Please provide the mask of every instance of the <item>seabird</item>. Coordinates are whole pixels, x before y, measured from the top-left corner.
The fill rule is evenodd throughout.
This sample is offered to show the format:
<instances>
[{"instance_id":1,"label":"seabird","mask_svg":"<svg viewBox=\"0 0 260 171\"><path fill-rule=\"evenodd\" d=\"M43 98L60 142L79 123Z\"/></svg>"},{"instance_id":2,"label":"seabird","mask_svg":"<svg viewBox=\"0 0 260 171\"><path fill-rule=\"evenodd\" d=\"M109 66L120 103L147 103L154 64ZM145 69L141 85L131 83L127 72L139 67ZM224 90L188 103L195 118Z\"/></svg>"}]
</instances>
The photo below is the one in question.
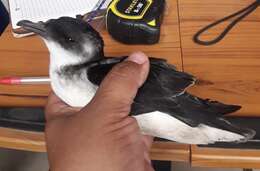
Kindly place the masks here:
<instances>
[{"instance_id":1,"label":"seabird","mask_svg":"<svg viewBox=\"0 0 260 171\"><path fill-rule=\"evenodd\" d=\"M228 105L217 101L213 101L197 97L187 92L186 89L194 84L196 80L193 76L187 73L178 71L173 65L169 64L164 59L150 58L150 69L147 80L139 90L135 98L131 108L131 115L136 118L141 131L145 134L187 144L212 144L216 142L245 142L254 137L255 131L250 129L238 127L227 120L222 116L237 111L242 107L235 105ZM45 43L50 53L50 62L49 73L51 80L51 86L56 95L69 105L75 107L82 107L89 103L103 79L113 66L123 61L127 57L116 57L118 58L105 57L103 50L104 44L103 40L99 33L95 30L86 22L80 18L63 17L56 19L52 19L45 22L38 22L36 23L26 20L19 21L18 25L41 36Z\"/></svg>"}]
</instances>

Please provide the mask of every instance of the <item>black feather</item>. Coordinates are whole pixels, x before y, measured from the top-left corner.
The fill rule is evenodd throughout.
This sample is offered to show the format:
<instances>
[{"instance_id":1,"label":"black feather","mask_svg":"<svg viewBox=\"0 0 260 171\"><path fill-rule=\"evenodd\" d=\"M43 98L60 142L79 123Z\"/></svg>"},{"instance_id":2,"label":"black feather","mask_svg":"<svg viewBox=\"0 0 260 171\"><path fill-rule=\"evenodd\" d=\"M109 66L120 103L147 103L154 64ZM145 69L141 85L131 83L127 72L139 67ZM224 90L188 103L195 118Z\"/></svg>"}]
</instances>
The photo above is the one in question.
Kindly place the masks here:
<instances>
[{"instance_id":1,"label":"black feather","mask_svg":"<svg viewBox=\"0 0 260 171\"><path fill-rule=\"evenodd\" d=\"M228 105L215 101L211 101L207 99L198 98L184 91L186 88L194 84L195 78L191 75L184 72L177 71L173 65L167 64L166 60L162 59L150 58L150 71L147 79L143 86L139 90L133 104L132 105L131 114L134 115L156 111L160 111L171 115L181 120L187 124L194 127L200 124L204 123L210 125L215 124L210 122L225 114L231 113L236 111L240 109L240 106L232 105ZM99 85L110 70L117 64L123 61L125 57L119 58L106 58L99 61L90 65L87 72L89 80L94 84Z\"/></svg>"}]
</instances>

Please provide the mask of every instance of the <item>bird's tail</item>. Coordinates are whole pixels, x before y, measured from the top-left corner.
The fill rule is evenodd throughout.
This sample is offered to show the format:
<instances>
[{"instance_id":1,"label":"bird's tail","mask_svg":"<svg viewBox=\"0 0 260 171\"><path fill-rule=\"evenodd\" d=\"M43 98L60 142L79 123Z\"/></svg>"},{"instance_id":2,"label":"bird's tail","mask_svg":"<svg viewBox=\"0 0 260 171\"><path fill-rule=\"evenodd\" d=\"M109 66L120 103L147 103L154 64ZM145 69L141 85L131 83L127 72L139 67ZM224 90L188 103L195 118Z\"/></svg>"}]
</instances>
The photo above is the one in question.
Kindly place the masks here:
<instances>
[{"instance_id":1,"label":"bird's tail","mask_svg":"<svg viewBox=\"0 0 260 171\"><path fill-rule=\"evenodd\" d=\"M178 96L178 103L180 103L185 110L189 113L195 113L199 115L201 114L210 115L214 117L220 117L224 115L238 111L240 108L241 110L241 106L237 105L231 105L222 103L217 101L213 101L209 99L204 99L194 96L193 95L186 92L180 96Z\"/></svg>"},{"instance_id":2,"label":"bird's tail","mask_svg":"<svg viewBox=\"0 0 260 171\"><path fill-rule=\"evenodd\" d=\"M231 122L223 118L218 118L212 123L211 124L215 127L219 129L225 130L226 131L231 132L235 134L241 135L241 138L239 139L234 139L234 142L238 142L239 143L243 142L247 142L248 140L253 139L256 134L256 131L252 129L246 128L243 127L238 125L234 124Z\"/></svg>"},{"instance_id":3,"label":"bird's tail","mask_svg":"<svg viewBox=\"0 0 260 171\"><path fill-rule=\"evenodd\" d=\"M241 106L237 105L232 105L226 104L216 101L212 101L209 99L203 99L199 98L197 99L206 106L203 107L207 107L210 108L211 111L214 111L214 113L220 116L235 112L241 109Z\"/></svg>"},{"instance_id":4,"label":"bird's tail","mask_svg":"<svg viewBox=\"0 0 260 171\"><path fill-rule=\"evenodd\" d=\"M200 99L204 104L210 108L211 108L211 110L215 112L215 113L218 117L217 119L213 121L215 126L221 129L238 134L242 136L243 138L239 140L236 140L236 142L245 142L254 137L256 133L254 130L240 126L237 125L225 119L223 115L224 115L238 111L240 108L241 110L241 106L237 105L232 105L226 104L216 101L212 101L208 99L204 100L205 99Z\"/></svg>"},{"instance_id":5,"label":"bird's tail","mask_svg":"<svg viewBox=\"0 0 260 171\"><path fill-rule=\"evenodd\" d=\"M242 106L225 104L217 101L212 101L208 99L203 99L192 95L188 93L184 93L183 95L178 97L179 102L184 110L184 114L176 117L186 123L195 128L196 127L203 132L206 137L208 137L209 143L220 142L245 142L251 139L255 136L256 132L254 130L245 128L242 126L235 124L225 119L224 115L234 112L240 109ZM184 117L188 115L190 117ZM192 118L188 120L186 118Z\"/></svg>"}]
</instances>

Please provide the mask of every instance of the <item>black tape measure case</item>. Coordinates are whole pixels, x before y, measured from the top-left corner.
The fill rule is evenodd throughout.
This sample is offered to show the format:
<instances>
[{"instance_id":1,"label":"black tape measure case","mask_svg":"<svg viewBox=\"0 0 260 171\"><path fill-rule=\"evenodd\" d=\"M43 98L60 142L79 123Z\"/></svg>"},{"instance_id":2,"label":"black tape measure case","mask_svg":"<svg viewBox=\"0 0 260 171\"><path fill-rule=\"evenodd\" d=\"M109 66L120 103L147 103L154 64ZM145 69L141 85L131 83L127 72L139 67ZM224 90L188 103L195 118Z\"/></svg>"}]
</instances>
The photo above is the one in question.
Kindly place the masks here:
<instances>
[{"instance_id":1,"label":"black tape measure case","mask_svg":"<svg viewBox=\"0 0 260 171\"><path fill-rule=\"evenodd\" d=\"M165 0L113 0L108 7L107 12L106 21L107 29L110 35L115 39L121 42L128 44L153 44L158 42L160 37L160 28L162 20L163 13L165 6Z\"/></svg>"}]
</instances>

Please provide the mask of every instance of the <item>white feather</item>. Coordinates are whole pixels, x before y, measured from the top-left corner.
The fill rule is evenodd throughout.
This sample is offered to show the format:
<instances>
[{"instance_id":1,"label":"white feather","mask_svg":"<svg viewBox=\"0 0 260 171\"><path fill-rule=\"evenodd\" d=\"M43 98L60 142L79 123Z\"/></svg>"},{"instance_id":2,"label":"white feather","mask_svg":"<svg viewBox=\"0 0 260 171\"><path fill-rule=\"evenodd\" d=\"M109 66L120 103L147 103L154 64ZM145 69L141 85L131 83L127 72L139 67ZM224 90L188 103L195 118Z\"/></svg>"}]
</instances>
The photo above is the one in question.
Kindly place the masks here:
<instances>
[{"instance_id":1,"label":"white feather","mask_svg":"<svg viewBox=\"0 0 260 171\"><path fill-rule=\"evenodd\" d=\"M66 50L56 43L49 41L45 40L45 42L50 52L50 64L49 73L51 80L51 85L53 90L57 96L61 98L64 102L73 107L83 107L87 104L88 104L95 94L97 89L97 86L93 85L88 79L86 74L86 70L84 69L80 75L74 79L66 79L66 77L62 77L57 73L65 66L82 63L83 58L75 55L67 50ZM93 54L91 46L86 46L87 53L88 51L91 56L92 52Z\"/></svg>"},{"instance_id":2,"label":"white feather","mask_svg":"<svg viewBox=\"0 0 260 171\"><path fill-rule=\"evenodd\" d=\"M78 64L82 62L82 57L79 57L74 54L68 50L65 49L58 44L54 42L47 40L43 39L50 53L50 69L55 70L59 69L67 65L71 65Z\"/></svg>"},{"instance_id":3,"label":"white feather","mask_svg":"<svg viewBox=\"0 0 260 171\"><path fill-rule=\"evenodd\" d=\"M229 142L240 141L246 138L241 135L227 131L201 124L196 127L192 127L177 119L167 114L157 111L155 112L147 113L135 116L135 117L142 132L145 134L170 140L182 143L193 144L210 144L216 142Z\"/></svg>"},{"instance_id":4,"label":"white feather","mask_svg":"<svg viewBox=\"0 0 260 171\"><path fill-rule=\"evenodd\" d=\"M87 80L85 73L80 76L84 79L75 81L71 80L67 80L64 78L60 78L60 76L55 72L50 72L51 84L53 90L57 96L61 98L64 102L73 107L83 107L88 104L95 94L98 87L94 85L90 82Z\"/></svg>"}]
</instances>

